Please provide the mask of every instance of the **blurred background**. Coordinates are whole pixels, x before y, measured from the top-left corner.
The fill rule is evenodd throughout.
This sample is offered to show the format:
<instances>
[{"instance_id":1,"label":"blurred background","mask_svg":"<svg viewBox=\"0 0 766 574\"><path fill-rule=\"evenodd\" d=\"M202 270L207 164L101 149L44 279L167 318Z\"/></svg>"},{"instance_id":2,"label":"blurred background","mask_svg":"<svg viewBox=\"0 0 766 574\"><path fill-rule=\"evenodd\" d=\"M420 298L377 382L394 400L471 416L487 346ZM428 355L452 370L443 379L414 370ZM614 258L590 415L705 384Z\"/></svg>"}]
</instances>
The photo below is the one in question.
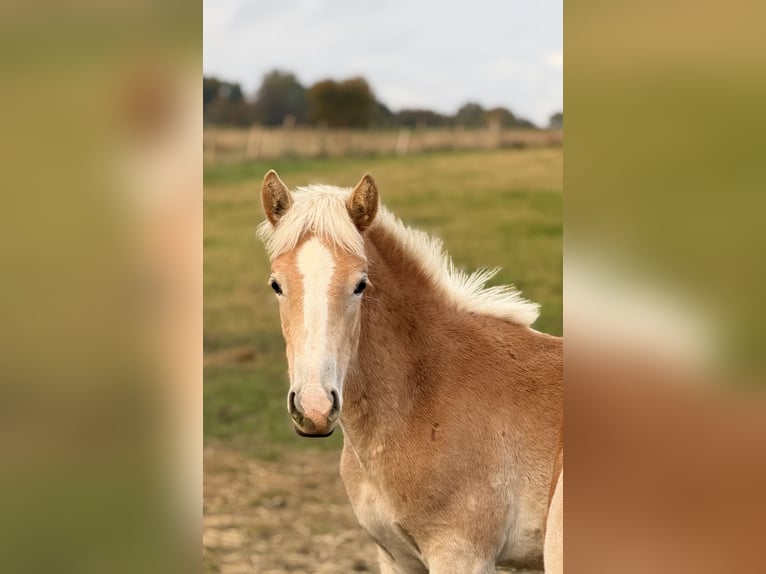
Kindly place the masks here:
<instances>
[{"instance_id":1,"label":"blurred background","mask_svg":"<svg viewBox=\"0 0 766 574\"><path fill-rule=\"evenodd\" d=\"M205 3L203 107L204 125L204 567L207 572L378 572L375 546L356 522L339 477L340 434L324 440L301 439L294 432L285 407L288 377L277 304L267 282L271 270L265 250L253 233L263 217L259 193L263 175L273 167L290 188L315 182L351 187L368 171L377 179L382 202L407 223L441 237L459 268L503 267L493 284L512 283L543 308L535 328L558 335L562 333L562 104L562 2L487 2L480 11L433 1L377 4L332 1L267 3L229 0Z\"/></svg>"}]
</instances>

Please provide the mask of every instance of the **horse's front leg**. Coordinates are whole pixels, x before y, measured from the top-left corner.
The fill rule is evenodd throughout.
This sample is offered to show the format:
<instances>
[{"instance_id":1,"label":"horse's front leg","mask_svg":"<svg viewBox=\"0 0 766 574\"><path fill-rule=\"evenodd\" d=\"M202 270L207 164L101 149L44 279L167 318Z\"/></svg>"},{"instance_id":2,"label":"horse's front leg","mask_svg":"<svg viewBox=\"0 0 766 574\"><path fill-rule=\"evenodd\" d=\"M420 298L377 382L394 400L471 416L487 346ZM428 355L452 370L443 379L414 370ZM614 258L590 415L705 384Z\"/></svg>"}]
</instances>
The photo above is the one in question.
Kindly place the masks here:
<instances>
[{"instance_id":1,"label":"horse's front leg","mask_svg":"<svg viewBox=\"0 0 766 574\"><path fill-rule=\"evenodd\" d=\"M563 468L560 473L550 505L546 529L544 548L544 562L546 574L563 574Z\"/></svg>"},{"instance_id":2,"label":"horse's front leg","mask_svg":"<svg viewBox=\"0 0 766 574\"><path fill-rule=\"evenodd\" d=\"M396 560L386 551L378 546L378 552L380 571L381 574L428 574L429 571L420 563L412 559L402 559Z\"/></svg>"},{"instance_id":3,"label":"horse's front leg","mask_svg":"<svg viewBox=\"0 0 766 574\"><path fill-rule=\"evenodd\" d=\"M442 555L429 559L429 574L495 574L496 570L494 557L484 557L468 553L470 554L448 554Z\"/></svg>"}]
</instances>

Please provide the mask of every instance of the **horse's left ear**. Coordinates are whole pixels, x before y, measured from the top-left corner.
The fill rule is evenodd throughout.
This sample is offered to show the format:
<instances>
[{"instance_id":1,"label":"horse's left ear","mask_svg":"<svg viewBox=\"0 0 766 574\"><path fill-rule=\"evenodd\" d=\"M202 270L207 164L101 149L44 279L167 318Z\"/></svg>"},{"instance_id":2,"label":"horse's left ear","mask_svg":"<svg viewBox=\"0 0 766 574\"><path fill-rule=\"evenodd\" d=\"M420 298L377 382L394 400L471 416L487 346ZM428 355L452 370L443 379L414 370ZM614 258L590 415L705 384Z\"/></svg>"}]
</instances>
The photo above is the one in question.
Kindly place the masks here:
<instances>
[{"instance_id":1,"label":"horse's left ear","mask_svg":"<svg viewBox=\"0 0 766 574\"><path fill-rule=\"evenodd\" d=\"M349 215L359 231L362 232L369 227L372 223L378 210L379 196L376 184L372 177L368 174L365 174L352 192L346 204Z\"/></svg>"}]
</instances>

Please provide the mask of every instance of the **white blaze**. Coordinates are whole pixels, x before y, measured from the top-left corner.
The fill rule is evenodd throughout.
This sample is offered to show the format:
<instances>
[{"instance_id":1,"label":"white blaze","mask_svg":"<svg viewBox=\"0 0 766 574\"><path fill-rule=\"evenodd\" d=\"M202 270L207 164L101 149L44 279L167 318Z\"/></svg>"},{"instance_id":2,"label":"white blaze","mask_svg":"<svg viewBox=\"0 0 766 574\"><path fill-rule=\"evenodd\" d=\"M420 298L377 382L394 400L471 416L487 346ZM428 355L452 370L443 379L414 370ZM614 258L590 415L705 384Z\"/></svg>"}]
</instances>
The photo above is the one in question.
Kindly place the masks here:
<instances>
[{"instance_id":1,"label":"white blaze","mask_svg":"<svg viewBox=\"0 0 766 574\"><path fill-rule=\"evenodd\" d=\"M303 357L296 357L296 374L305 384L304 390L316 386L321 386L324 377L322 371L335 368L327 354L329 291L335 264L332 254L317 238L311 238L301 247L297 256L297 265L303 279L303 312L305 341Z\"/></svg>"}]
</instances>

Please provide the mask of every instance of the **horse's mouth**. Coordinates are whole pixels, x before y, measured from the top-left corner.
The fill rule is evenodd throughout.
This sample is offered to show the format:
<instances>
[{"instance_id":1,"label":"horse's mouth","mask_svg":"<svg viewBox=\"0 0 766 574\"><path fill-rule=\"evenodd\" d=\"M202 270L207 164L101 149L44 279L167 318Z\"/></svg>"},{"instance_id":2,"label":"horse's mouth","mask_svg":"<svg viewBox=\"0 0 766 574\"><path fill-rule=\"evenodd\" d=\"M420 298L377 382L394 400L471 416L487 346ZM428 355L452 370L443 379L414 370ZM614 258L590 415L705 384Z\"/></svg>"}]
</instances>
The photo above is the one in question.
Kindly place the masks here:
<instances>
[{"instance_id":1,"label":"horse's mouth","mask_svg":"<svg viewBox=\"0 0 766 574\"><path fill-rule=\"evenodd\" d=\"M297 426L294 425L294 429L297 434L302 437L311 438L325 438L331 436L334 432L335 428L334 427L329 430L330 431L323 434L321 433L314 433L310 434L303 431Z\"/></svg>"},{"instance_id":2,"label":"horse's mouth","mask_svg":"<svg viewBox=\"0 0 766 574\"><path fill-rule=\"evenodd\" d=\"M297 411L291 413L293 421L293 426L297 434L302 437L315 438L323 438L331 436L334 431L336 421L338 417L338 410L329 417L321 420L319 424L312 419Z\"/></svg>"}]
</instances>

